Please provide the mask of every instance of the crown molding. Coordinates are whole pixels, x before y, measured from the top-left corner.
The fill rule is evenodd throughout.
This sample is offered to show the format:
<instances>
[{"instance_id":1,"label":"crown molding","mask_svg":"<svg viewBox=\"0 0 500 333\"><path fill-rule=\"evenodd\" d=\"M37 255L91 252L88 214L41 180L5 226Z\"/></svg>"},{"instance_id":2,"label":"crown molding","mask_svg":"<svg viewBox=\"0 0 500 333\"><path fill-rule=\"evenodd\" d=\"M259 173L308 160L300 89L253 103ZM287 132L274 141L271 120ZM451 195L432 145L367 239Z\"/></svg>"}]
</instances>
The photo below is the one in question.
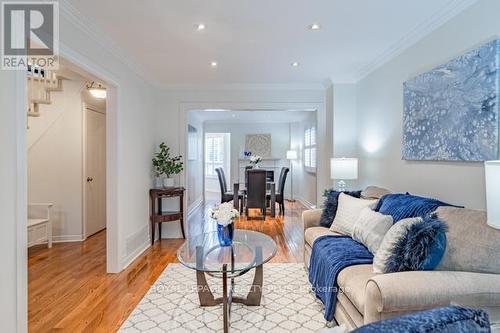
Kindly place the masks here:
<instances>
[{"instance_id":1,"label":"crown molding","mask_svg":"<svg viewBox=\"0 0 500 333\"><path fill-rule=\"evenodd\" d=\"M358 71L354 72L350 81L357 82L364 78L385 64L397 57L407 49L432 32L469 7L477 2L479 0L454 0L436 12L431 16L416 26L407 34L379 55L371 62L361 67Z\"/></svg>"},{"instance_id":2,"label":"crown molding","mask_svg":"<svg viewBox=\"0 0 500 333\"><path fill-rule=\"evenodd\" d=\"M60 14L62 16L72 24L80 31L84 33L87 37L111 54L115 59L123 64L145 83L151 86L156 86L156 82L148 77L144 68L139 63L139 62L118 46L112 39L108 37L101 31L94 28L96 25L92 20L84 15L67 0L59 0Z\"/></svg>"},{"instance_id":3,"label":"crown molding","mask_svg":"<svg viewBox=\"0 0 500 333\"><path fill-rule=\"evenodd\" d=\"M243 90L314 90L325 91L325 86L321 83L306 83L278 84L236 83L232 84L228 83L222 84L160 84L156 86L159 90L176 91L213 91L228 90L232 91Z\"/></svg>"}]
</instances>

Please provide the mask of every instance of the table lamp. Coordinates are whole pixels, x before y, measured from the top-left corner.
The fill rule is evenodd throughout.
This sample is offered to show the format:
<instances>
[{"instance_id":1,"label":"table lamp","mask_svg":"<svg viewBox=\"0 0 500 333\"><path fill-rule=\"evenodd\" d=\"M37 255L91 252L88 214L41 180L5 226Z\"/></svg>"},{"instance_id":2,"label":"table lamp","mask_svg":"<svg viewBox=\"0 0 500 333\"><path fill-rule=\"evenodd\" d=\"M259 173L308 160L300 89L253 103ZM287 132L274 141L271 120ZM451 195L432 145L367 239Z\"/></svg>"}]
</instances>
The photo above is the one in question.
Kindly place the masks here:
<instances>
[{"instance_id":1,"label":"table lamp","mask_svg":"<svg viewBox=\"0 0 500 333\"><path fill-rule=\"evenodd\" d=\"M331 158L330 164L331 170L331 179L337 180L337 191L346 191L346 184L345 180L354 180L358 178L358 158Z\"/></svg>"},{"instance_id":2,"label":"table lamp","mask_svg":"<svg viewBox=\"0 0 500 333\"><path fill-rule=\"evenodd\" d=\"M297 151L293 150L288 150L286 154L286 159L290 160L290 169L291 187L291 197L290 201L293 202L295 201L293 194L293 160L297 159L298 157Z\"/></svg>"},{"instance_id":3,"label":"table lamp","mask_svg":"<svg viewBox=\"0 0 500 333\"><path fill-rule=\"evenodd\" d=\"M500 163L500 159L495 161L485 161L485 175L486 189L487 211L487 224L493 228L500 229Z\"/></svg>"}]
</instances>

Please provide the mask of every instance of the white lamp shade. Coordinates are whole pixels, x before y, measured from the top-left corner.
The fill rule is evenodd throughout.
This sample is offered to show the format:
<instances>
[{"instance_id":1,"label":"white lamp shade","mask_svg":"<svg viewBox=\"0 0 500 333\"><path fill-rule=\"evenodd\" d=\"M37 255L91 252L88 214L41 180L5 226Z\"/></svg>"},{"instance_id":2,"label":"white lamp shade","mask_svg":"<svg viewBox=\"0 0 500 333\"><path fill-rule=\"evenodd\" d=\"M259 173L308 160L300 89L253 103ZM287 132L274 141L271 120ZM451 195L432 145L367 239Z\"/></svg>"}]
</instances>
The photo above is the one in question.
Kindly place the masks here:
<instances>
[{"instance_id":1,"label":"white lamp shade","mask_svg":"<svg viewBox=\"0 0 500 333\"><path fill-rule=\"evenodd\" d=\"M500 165L500 161L486 161L485 164L486 197L487 201L487 222L490 226L495 228L500 229Z\"/></svg>"},{"instance_id":2,"label":"white lamp shade","mask_svg":"<svg viewBox=\"0 0 500 333\"><path fill-rule=\"evenodd\" d=\"M331 164L330 162L331 170L331 178L341 180L352 180L358 178L358 158L331 158Z\"/></svg>"},{"instance_id":3,"label":"white lamp shade","mask_svg":"<svg viewBox=\"0 0 500 333\"><path fill-rule=\"evenodd\" d=\"M288 150L286 154L286 159L290 160L294 160L297 159L297 151L293 150Z\"/></svg>"}]
</instances>

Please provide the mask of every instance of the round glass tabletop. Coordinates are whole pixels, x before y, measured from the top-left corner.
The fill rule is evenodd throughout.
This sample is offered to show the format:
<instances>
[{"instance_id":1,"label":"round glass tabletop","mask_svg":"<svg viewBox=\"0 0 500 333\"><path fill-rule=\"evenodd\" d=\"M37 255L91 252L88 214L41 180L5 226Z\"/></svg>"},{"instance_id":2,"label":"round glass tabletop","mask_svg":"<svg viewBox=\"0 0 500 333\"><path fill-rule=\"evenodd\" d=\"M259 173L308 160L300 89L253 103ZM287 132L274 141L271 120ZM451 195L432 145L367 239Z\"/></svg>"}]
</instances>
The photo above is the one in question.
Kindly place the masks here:
<instances>
[{"instance_id":1,"label":"round glass tabletop","mask_svg":"<svg viewBox=\"0 0 500 333\"><path fill-rule=\"evenodd\" d=\"M273 258L277 250L276 244L272 238L262 233L248 230L234 229L233 245L229 246L220 246L217 232L211 232L188 238L181 247L177 250L177 257L182 264L190 268L200 271L211 273L222 273L225 266L227 272L236 273L246 271L261 265Z\"/></svg>"}]
</instances>

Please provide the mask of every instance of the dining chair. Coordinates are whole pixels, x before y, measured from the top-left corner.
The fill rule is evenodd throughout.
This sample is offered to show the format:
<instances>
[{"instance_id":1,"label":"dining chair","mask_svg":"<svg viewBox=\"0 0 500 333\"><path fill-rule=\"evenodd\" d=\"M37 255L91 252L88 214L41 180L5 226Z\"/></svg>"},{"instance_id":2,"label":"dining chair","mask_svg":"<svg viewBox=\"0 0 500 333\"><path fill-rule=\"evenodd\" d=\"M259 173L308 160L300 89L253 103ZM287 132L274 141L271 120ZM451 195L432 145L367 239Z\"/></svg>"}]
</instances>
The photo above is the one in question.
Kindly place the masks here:
<instances>
[{"instance_id":1,"label":"dining chair","mask_svg":"<svg viewBox=\"0 0 500 333\"><path fill-rule=\"evenodd\" d=\"M284 195L285 191L285 188L287 176L290 170L288 167L283 167L281 170L279 179L278 183L278 187L276 193L276 201L279 205L279 214L281 215L285 215L285 203L284 205L285 199ZM270 194L267 194L267 200L270 200Z\"/></svg>"},{"instance_id":2,"label":"dining chair","mask_svg":"<svg viewBox=\"0 0 500 333\"><path fill-rule=\"evenodd\" d=\"M229 202L233 200L234 196L233 192L229 191L228 192L227 185L225 174L223 168L220 167L215 169L216 172L218 177L220 187L221 195L221 203ZM238 198L241 202L243 199L243 194L238 194ZM241 203L240 206L241 208Z\"/></svg>"},{"instance_id":3,"label":"dining chair","mask_svg":"<svg viewBox=\"0 0 500 333\"><path fill-rule=\"evenodd\" d=\"M250 170L247 170L248 180L247 190L246 197L246 203L245 212L248 217L248 210L251 208L256 208L261 209L262 214L265 220L266 214L266 170L260 169L254 169Z\"/></svg>"},{"instance_id":4,"label":"dining chair","mask_svg":"<svg viewBox=\"0 0 500 333\"><path fill-rule=\"evenodd\" d=\"M249 188L248 187L248 171L253 169L253 166L249 165L250 166L245 166L245 189Z\"/></svg>"}]
</instances>

